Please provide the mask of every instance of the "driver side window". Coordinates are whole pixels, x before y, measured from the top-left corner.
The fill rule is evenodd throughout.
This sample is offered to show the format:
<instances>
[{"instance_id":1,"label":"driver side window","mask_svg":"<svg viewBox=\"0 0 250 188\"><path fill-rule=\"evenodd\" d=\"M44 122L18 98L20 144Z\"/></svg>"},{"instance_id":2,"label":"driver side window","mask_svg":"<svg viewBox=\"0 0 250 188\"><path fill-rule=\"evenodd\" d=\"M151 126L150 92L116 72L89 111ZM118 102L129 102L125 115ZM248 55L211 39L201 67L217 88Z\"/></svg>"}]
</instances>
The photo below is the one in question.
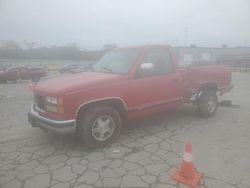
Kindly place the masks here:
<instances>
[{"instance_id":1,"label":"driver side window","mask_svg":"<svg viewBox=\"0 0 250 188\"><path fill-rule=\"evenodd\" d=\"M165 48L155 48L150 50L149 50L145 56L143 61L142 64L153 64L153 67L151 72L150 75L142 75L143 77L148 76L152 76L165 74L172 73L174 69L173 68L173 67L170 55L167 49Z\"/></svg>"}]
</instances>

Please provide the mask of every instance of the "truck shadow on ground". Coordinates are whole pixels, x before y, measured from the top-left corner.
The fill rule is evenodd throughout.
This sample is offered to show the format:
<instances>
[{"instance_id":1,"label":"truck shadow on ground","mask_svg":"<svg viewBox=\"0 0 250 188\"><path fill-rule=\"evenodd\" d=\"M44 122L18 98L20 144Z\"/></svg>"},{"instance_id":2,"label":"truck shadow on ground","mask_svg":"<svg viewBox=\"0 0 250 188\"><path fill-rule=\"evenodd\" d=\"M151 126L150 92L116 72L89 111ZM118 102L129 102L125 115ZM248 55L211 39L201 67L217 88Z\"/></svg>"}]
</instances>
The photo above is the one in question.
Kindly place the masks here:
<instances>
[{"instance_id":1,"label":"truck shadow on ground","mask_svg":"<svg viewBox=\"0 0 250 188\"><path fill-rule=\"evenodd\" d=\"M174 130L191 127L195 122L199 126L204 123L208 121L212 121L212 119L204 119L199 116L198 112L196 107L191 105L185 105L178 109L169 111L165 111L149 116L151 117L142 118L135 120L131 120L124 123L121 131L120 135L117 140L113 141L115 142L106 148L124 144L120 144L125 140L129 140L132 136L134 138L138 137L138 138L154 134L161 131L165 131ZM85 144L81 142L79 138L77 138L75 134L67 135L61 135L50 133L42 136L48 137L55 142L60 142L61 144L71 148L78 148L78 149L90 151L94 149L89 149ZM219 109L215 115L215 119L217 117L223 116L224 113ZM234 108L233 106L229 108ZM100 148L96 150L100 150Z\"/></svg>"},{"instance_id":2,"label":"truck shadow on ground","mask_svg":"<svg viewBox=\"0 0 250 188\"><path fill-rule=\"evenodd\" d=\"M176 129L180 125L185 126L185 124L189 124L193 121L201 121L201 119L198 115L197 110L194 106L189 105L185 105L185 106L179 109L172 111L166 111L159 113L153 115L149 117L125 122L121 131L120 135L117 140L114 141L114 144L111 144L111 146L106 146L109 147L115 146L120 144L121 140L129 139L131 135L140 132L137 137L142 137L147 135L151 135L158 130L168 131L167 128ZM83 150L94 150L88 148L85 144L81 142L79 138L76 138L76 134L68 135L58 135L51 132L48 136L56 142L60 142L64 145L69 147L76 148Z\"/></svg>"},{"instance_id":3,"label":"truck shadow on ground","mask_svg":"<svg viewBox=\"0 0 250 188\"><path fill-rule=\"evenodd\" d=\"M152 115L148 117L135 120L132 120L125 123L123 127L124 130L131 129L147 127L151 127L153 130L155 125L160 125L164 124L166 126L174 126L175 123L178 123L179 120L183 120L183 121L195 119L200 119L196 107L195 107L191 105L186 105L178 109L172 110L168 110L158 113ZM170 124L167 123L170 122Z\"/></svg>"}]
</instances>

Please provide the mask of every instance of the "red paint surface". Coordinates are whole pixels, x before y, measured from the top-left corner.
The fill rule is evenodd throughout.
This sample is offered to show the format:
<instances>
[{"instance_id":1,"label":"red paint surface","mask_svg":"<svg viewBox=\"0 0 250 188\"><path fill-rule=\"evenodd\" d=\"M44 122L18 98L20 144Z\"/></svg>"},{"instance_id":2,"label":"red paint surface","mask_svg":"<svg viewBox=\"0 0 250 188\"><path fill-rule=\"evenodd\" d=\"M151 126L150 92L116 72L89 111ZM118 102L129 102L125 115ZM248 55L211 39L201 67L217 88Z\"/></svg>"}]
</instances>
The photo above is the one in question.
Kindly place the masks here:
<instances>
[{"instance_id":1,"label":"red paint surface","mask_svg":"<svg viewBox=\"0 0 250 188\"><path fill-rule=\"evenodd\" d=\"M229 67L220 65L219 66L215 65L184 68L178 68L178 64L176 56L173 49L171 47L164 45L151 45L149 46L143 46L135 47L141 49L139 54L134 63L132 68L128 74L124 75L94 72L87 72L64 76L40 82L35 86L34 91L35 93L46 96L50 96L63 97L65 113L61 114L49 112L41 113L39 114L45 117L57 120L75 119L77 114L77 110L81 105L91 101L114 97L121 99L126 109L127 117L132 118L146 116L153 113L161 111L167 108L171 109L176 108L188 100L192 92L198 91L204 84L214 82L224 91L228 91L231 86L231 72ZM172 60L172 64L174 68L174 72L170 74L161 75L137 79L136 76L137 71L144 57L150 48L166 48L166 53L170 53Z\"/></svg>"}]
</instances>

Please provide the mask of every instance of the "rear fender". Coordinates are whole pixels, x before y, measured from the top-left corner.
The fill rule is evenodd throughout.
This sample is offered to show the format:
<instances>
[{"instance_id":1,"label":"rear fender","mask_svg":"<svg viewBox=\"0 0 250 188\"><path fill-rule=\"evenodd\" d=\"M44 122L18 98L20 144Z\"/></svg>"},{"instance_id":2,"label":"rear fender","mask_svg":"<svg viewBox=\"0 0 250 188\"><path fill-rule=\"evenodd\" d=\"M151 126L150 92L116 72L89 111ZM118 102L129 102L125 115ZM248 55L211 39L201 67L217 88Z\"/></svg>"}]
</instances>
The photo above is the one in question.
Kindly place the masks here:
<instances>
[{"instance_id":1,"label":"rear fender","mask_svg":"<svg viewBox=\"0 0 250 188\"><path fill-rule=\"evenodd\" d=\"M198 99L199 99L203 92L208 91L206 90L211 90L218 91L218 83L216 82L211 82L203 84L196 92L195 91L190 100L194 103L196 103Z\"/></svg>"}]
</instances>

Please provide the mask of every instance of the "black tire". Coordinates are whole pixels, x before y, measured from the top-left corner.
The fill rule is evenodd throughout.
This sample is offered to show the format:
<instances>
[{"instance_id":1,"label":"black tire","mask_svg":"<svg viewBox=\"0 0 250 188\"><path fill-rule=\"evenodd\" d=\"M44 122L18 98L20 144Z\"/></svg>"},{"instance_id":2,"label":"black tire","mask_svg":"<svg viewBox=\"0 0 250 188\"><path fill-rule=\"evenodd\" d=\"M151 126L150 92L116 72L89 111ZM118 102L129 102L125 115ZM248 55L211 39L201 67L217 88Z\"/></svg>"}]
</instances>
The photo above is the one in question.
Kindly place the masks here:
<instances>
[{"instance_id":1,"label":"black tire","mask_svg":"<svg viewBox=\"0 0 250 188\"><path fill-rule=\"evenodd\" d=\"M80 121L77 127L76 133L80 138L86 145L86 146L91 148L104 147L112 143L117 136L118 136L121 129L121 123L122 125L121 117L118 111L112 107L110 106L96 106L86 110L80 119ZM108 128L113 127L111 133L105 132L107 133L101 133L105 136L106 136L110 135L104 140L99 140L95 137L102 137L96 133L95 132L95 126L99 126L97 122L104 117L108 119L104 120L100 121L105 121L109 120Z\"/></svg>"},{"instance_id":2,"label":"black tire","mask_svg":"<svg viewBox=\"0 0 250 188\"><path fill-rule=\"evenodd\" d=\"M198 99L197 104L199 113L201 117L205 118L209 118L213 116L216 112L218 107L218 99L216 93L216 91L212 90L203 90L199 98ZM212 105L210 105L211 103L211 99L213 101L212 103L215 103Z\"/></svg>"}]
</instances>

